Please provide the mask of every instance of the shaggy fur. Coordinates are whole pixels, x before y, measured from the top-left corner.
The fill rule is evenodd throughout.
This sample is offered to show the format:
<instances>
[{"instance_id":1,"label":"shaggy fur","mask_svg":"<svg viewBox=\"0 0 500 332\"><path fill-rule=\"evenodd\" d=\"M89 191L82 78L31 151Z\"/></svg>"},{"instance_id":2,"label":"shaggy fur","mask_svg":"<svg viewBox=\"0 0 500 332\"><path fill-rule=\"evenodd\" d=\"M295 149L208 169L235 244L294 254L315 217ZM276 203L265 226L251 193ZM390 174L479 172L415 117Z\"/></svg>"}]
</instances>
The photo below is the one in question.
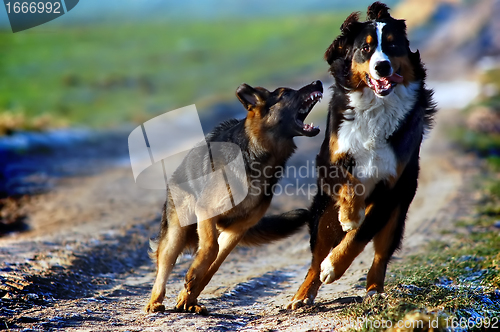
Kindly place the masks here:
<instances>
[{"instance_id":1,"label":"shaggy fur","mask_svg":"<svg viewBox=\"0 0 500 332\"><path fill-rule=\"evenodd\" d=\"M319 172L318 187L322 189L315 197L310 210L310 223L312 262L305 280L289 305L290 309L313 303L321 283L330 283L340 278L370 240L374 240L375 256L368 274L366 288L368 293L383 292L386 269L392 255L400 247L407 212L416 192L419 169L419 152L424 133L430 129L435 108L432 98L432 92L425 87L425 71L418 52L411 52L404 21L391 18L387 5L377 2L369 6L366 22L359 21L359 13L352 13L341 26L341 35L334 40L325 53L325 58L335 79L332 98L330 102L326 135L317 158Z\"/></svg>"}]
</instances>

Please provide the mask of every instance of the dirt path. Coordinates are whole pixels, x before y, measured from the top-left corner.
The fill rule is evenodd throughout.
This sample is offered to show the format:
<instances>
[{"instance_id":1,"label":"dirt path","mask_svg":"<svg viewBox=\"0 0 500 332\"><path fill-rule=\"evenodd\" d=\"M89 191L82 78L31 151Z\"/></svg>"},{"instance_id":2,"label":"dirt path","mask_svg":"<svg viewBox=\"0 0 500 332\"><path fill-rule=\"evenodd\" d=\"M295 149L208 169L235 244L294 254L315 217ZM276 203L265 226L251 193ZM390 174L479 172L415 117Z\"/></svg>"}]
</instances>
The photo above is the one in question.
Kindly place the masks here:
<instances>
[{"instance_id":1,"label":"dirt path","mask_svg":"<svg viewBox=\"0 0 500 332\"><path fill-rule=\"evenodd\" d=\"M339 323L335 315L343 306L364 296L364 280L372 258L371 245L358 257L341 280L321 288L315 306L293 312L282 310L304 279L310 260L307 230L284 241L258 248L236 248L199 298L213 313L206 317L171 312L147 315L140 311L147 300L154 276L154 267L147 257L147 239L155 235L159 226L159 214L164 197L163 192L138 189L134 183L129 168L110 170L92 177L65 179L50 193L34 197L24 208L30 219L31 231L0 239L0 293L2 303L0 318L13 330L25 328L38 329L64 328L68 330L116 331L203 330L282 330L287 331L328 330ZM441 109L438 114L436 128L423 144L419 190L409 213L404 244L399 257L418 251L426 241L440 237L438 229L449 227L448 223L459 211L455 202L461 189L464 170L445 137L443 126L455 118L456 97L449 99L446 89L468 91L461 94L464 104L474 97L478 87L460 81L456 86L435 84ZM190 264L187 254L181 258L169 281L165 303L167 307L173 307L176 296L183 284L183 276ZM299 152L289 163L300 166L312 161L321 141L321 136L314 139L298 139ZM271 211L283 211L308 205L307 197L280 197L275 198ZM320 108L326 109L327 96L315 112L321 115ZM305 179L306 183L313 183L315 179Z\"/></svg>"}]
</instances>

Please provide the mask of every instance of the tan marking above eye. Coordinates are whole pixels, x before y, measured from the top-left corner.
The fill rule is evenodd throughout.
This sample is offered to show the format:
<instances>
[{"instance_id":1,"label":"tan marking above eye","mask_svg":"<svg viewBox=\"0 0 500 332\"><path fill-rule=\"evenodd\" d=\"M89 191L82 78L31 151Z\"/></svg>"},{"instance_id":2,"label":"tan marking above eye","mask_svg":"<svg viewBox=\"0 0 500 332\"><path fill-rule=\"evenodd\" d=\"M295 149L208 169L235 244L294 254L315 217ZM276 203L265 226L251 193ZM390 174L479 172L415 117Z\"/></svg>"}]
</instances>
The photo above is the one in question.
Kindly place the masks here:
<instances>
[{"instance_id":1,"label":"tan marking above eye","mask_svg":"<svg viewBox=\"0 0 500 332\"><path fill-rule=\"evenodd\" d=\"M390 34L387 36L387 41L390 42L392 42L394 39L394 35Z\"/></svg>"},{"instance_id":2,"label":"tan marking above eye","mask_svg":"<svg viewBox=\"0 0 500 332\"><path fill-rule=\"evenodd\" d=\"M373 37L370 35L369 34L366 38L366 42L367 44L371 44L373 40Z\"/></svg>"},{"instance_id":3,"label":"tan marking above eye","mask_svg":"<svg viewBox=\"0 0 500 332\"><path fill-rule=\"evenodd\" d=\"M287 89L280 89L278 96L278 100L279 98L280 100L287 91Z\"/></svg>"}]
</instances>

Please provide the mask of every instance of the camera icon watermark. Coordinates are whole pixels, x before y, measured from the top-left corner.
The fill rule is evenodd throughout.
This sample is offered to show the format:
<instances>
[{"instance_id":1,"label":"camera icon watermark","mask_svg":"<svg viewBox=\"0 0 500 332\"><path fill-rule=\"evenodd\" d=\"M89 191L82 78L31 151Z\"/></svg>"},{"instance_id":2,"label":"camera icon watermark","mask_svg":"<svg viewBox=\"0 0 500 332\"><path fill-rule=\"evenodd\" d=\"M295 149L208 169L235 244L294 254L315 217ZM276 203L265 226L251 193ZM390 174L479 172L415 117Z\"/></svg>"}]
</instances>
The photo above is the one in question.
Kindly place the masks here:
<instances>
[{"instance_id":1,"label":"camera icon watermark","mask_svg":"<svg viewBox=\"0 0 500 332\"><path fill-rule=\"evenodd\" d=\"M73 9L79 2L79 0L36 0L26 1L4 0L4 3L10 23L13 33L18 32L38 26L53 20L63 15Z\"/></svg>"},{"instance_id":2,"label":"camera icon watermark","mask_svg":"<svg viewBox=\"0 0 500 332\"><path fill-rule=\"evenodd\" d=\"M132 131L128 138L129 153L134 179L141 188L167 190L176 210L181 225L185 226L214 217L228 211L243 201L248 194L249 184L242 152L237 144L226 142L206 142L195 104L165 113L146 122Z\"/></svg>"}]
</instances>

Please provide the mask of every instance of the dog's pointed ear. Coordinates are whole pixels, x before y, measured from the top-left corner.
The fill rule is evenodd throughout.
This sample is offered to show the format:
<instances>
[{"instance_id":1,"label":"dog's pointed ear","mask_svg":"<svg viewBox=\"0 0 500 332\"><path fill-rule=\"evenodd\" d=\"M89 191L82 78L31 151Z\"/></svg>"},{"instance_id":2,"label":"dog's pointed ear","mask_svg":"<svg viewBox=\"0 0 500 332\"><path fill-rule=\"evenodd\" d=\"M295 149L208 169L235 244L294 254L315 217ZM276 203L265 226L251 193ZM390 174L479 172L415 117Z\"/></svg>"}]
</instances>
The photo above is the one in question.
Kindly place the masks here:
<instances>
[{"instance_id":1,"label":"dog's pointed ear","mask_svg":"<svg viewBox=\"0 0 500 332\"><path fill-rule=\"evenodd\" d=\"M236 94L238 98L245 108L249 111L258 105L262 102L263 98L261 91L250 86L244 83L236 89Z\"/></svg>"},{"instance_id":2,"label":"dog's pointed ear","mask_svg":"<svg viewBox=\"0 0 500 332\"><path fill-rule=\"evenodd\" d=\"M367 14L367 20L378 20L391 17L389 13L390 8L386 5L382 3L377 1L368 7Z\"/></svg>"},{"instance_id":3,"label":"dog's pointed ear","mask_svg":"<svg viewBox=\"0 0 500 332\"><path fill-rule=\"evenodd\" d=\"M347 38L342 36L338 36L327 49L325 52L324 57L324 58L330 66L336 59L344 57L347 51L345 48L346 44L346 40Z\"/></svg>"},{"instance_id":4,"label":"dog's pointed ear","mask_svg":"<svg viewBox=\"0 0 500 332\"><path fill-rule=\"evenodd\" d=\"M353 12L346 19L341 26L341 35L335 39L325 52L324 59L331 65L336 59L340 58L344 58L347 54L350 48L352 40L352 36L356 34L361 28L363 24L359 20L360 12Z\"/></svg>"}]
</instances>

